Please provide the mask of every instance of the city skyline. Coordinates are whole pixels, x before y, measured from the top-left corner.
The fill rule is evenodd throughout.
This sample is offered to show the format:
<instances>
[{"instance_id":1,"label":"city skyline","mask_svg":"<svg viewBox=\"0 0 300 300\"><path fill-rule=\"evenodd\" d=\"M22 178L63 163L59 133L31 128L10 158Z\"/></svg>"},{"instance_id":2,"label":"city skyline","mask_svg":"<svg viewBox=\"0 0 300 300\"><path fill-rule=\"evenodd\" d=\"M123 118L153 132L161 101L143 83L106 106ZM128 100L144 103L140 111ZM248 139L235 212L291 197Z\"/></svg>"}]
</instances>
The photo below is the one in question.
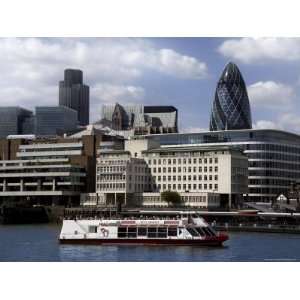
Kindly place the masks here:
<instances>
[{"instance_id":1,"label":"city skyline","mask_svg":"<svg viewBox=\"0 0 300 300\"><path fill-rule=\"evenodd\" d=\"M19 106L30 109L38 105L58 105L58 83L65 68L78 68L84 72L86 84L90 86L91 102L90 115L91 123L99 119L102 104L125 103L141 103L147 105L175 105L179 112L179 131L188 132L208 129L210 111L218 79L226 63L232 61L237 64L247 85L252 114L253 128L278 128L300 133L300 123L297 116L299 109L297 103L300 90L298 67L300 59L300 40L296 38L262 38L258 39L244 38L122 38L1 38L0 43L0 65L5 75L1 83L0 96L4 100L0 106Z\"/></svg>"}]
</instances>

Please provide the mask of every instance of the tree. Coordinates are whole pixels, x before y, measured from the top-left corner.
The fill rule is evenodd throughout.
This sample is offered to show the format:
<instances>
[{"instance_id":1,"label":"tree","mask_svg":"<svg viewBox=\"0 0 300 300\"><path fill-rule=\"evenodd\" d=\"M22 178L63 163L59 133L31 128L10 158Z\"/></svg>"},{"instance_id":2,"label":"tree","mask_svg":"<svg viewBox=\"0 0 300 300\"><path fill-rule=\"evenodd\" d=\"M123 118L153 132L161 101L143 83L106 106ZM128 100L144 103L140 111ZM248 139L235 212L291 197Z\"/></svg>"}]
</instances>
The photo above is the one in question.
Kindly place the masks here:
<instances>
[{"instance_id":1,"label":"tree","mask_svg":"<svg viewBox=\"0 0 300 300\"><path fill-rule=\"evenodd\" d=\"M168 205L175 206L180 206L181 203L182 205L182 200L180 194L178 192L174 191L165 191L161 193L161 200L168 203Z\"/></svg>"}]
</instances>

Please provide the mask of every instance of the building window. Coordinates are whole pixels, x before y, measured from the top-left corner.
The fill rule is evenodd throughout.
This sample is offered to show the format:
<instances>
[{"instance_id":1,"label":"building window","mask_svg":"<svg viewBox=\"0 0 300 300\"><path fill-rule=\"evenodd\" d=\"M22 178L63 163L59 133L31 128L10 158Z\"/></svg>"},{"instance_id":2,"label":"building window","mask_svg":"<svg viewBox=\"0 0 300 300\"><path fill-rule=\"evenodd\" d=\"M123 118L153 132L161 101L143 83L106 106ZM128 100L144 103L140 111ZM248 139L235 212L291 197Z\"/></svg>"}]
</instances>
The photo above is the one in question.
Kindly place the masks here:
<instances>
[{"instance_id":1,"label":"building window","mask_svg":"<svg viewBox=\"0 0 300 300\"><path fill-rule=\"evenodd\" d=\"M219 167L215 166L215 172L218 172L218 168Z\"/></svg>"},{"instance_id":2,"label":"building window","mask_svg":"<svg viewBox=\"0 0 300 300\"><path fill-rule=\"evenodd\" d=\"M218 163L218 158L216 156L215 161L215 163Z\"/></svg>"},{"instance_id":3,"label":"building window","mask_svg":"<svg viewBox=\"0 0 300 300\"><path fill-rule=\"evenodd\" d=\"M218 180L218 175L215 175L214 178L216 180Z\"/></svg>"},{"instance_id":4,"label":"building window","mask_svg":"<svg viewBox=\"0 0 300 300\"><path fill-rule=\"evenodd\" d=\"M214 190L218 190L218 184L215 184L214 188L216 189Z\"/></svg>"}]
</instances>

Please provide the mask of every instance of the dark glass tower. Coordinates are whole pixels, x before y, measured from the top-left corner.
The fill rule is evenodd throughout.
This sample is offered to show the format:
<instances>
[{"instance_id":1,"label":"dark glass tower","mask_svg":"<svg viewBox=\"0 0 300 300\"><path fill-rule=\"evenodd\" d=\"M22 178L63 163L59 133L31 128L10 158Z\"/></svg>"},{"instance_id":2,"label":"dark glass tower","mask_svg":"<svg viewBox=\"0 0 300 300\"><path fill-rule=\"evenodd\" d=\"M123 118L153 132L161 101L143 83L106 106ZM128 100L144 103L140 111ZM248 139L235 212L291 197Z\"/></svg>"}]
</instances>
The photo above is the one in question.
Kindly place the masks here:
<instances>
[{"instance_id":1,"label":"dark glass tower","mask_svg":"<svg viewBox=\"0 0 300 300\"><path fill-rule=\"evenodd\" d=\"M68 107L73 109L77 111L78 115L78 120L80 125L89 125L89 86L83 84L83 75L81 70L69 69L64 70L64 80L59 82L59 105Z\"/></svg>"},{"instance_id":2,"label":"dark glass tower","mask_svg":"<svg viewBox=\"0 0 300 300\"><path fill-rule=\"evenodd\" d=\"M249 101L246 86L242 76L238 68L234 63L230 62L226 66L222 73L217 85L210 119L210 131L225 130L250 129L252 128L251 114Z\"/></svg>"}]
</instances>

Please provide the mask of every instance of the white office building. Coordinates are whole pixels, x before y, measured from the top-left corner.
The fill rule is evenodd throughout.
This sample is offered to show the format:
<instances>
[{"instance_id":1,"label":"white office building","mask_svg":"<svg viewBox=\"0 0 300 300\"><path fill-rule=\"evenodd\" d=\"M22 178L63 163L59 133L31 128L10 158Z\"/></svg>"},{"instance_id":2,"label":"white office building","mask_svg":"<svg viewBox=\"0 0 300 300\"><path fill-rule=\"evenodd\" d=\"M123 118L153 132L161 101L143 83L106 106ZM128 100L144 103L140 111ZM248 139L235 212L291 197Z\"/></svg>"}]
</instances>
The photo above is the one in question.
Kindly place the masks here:
<instances>
[{"instance_id":1,"label":"white office building","mask_svg":"<svg viewBox=\"0 0 300 300\"><path fill-rule=\"evenodd\" d=\"M165 191L177 191L181 196L183 205L204 208L215 208L221 206L237 205L248 191L248 159L240 150L227 147L192 147L162 148L154 141L141 139L125 141L125 151L106 151L99 154L97 166L97 196L101 203L121 203L148 206L167 206L161 199L161 193Z\"/></svg>"}]
</instances>

